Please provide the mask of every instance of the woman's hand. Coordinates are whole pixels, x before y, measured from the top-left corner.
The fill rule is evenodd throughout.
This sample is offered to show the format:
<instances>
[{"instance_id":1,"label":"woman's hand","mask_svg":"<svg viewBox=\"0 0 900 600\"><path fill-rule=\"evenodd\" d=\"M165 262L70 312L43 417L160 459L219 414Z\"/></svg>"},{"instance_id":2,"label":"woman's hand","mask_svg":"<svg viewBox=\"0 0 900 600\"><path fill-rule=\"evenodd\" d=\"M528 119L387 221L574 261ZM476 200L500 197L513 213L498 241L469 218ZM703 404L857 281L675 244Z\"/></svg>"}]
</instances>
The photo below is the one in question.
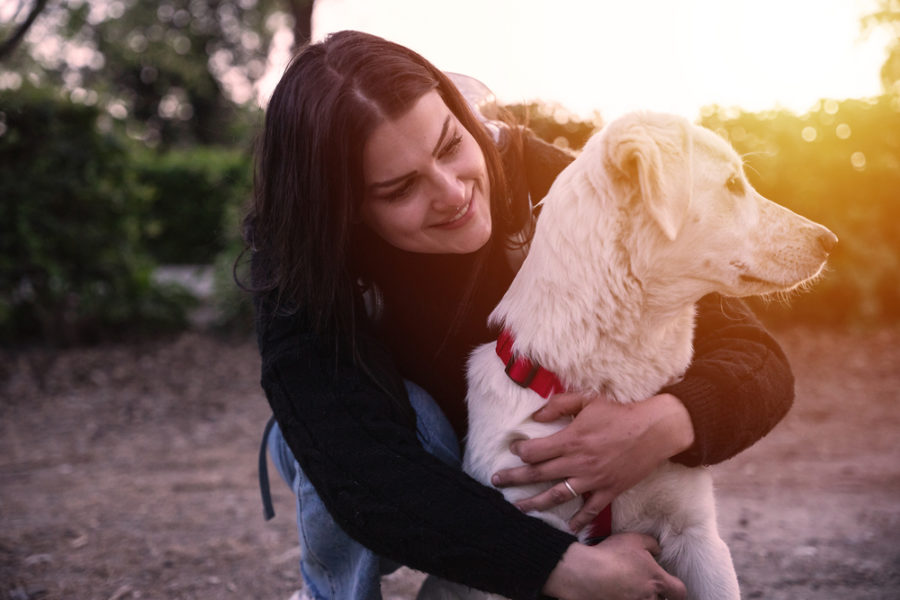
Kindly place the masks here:
<instances>
[{"instance_id":1,"label":"woman's hand","mask_svg":"<svg viewBox=\"0 0 900 600\"><path fill-rule=\"evenodd\" d=\"M660 600L683 600L686 595L685 587L681 581L664 571L654 560L653 555L659 552L658 544L653 538L639 534L627 533L613 535L597 546L588 546L577 543L571 545L550 575L543 589L545 594L564 600Z\"/></svg>"},{"instance_id":2,"label":"woman's hand","mask_svg":"<svg viewBox=\"0 0 900 600\"><path fill-rule=\"evenodd\" d=\"M524 512L547 509L572 499L564 480L579 494L591 493L580 510L568 524L575 533L589 523L619 494L632 487L648 475L663 461L689 448L693 442L694 434L689 414L681 402L671 394L661 394L640 402L625 404L613 402L603 397L578 393L563 393L551 396L546 405L532 415L536 421L550 422L567 415L575 416L572 422L552 436L514 442L509 449L526 463L526 466L498 471L491 480L494 485L500 487L551 481L561 481L544 492L516 504Z\"/></svg>"}]
</instances>

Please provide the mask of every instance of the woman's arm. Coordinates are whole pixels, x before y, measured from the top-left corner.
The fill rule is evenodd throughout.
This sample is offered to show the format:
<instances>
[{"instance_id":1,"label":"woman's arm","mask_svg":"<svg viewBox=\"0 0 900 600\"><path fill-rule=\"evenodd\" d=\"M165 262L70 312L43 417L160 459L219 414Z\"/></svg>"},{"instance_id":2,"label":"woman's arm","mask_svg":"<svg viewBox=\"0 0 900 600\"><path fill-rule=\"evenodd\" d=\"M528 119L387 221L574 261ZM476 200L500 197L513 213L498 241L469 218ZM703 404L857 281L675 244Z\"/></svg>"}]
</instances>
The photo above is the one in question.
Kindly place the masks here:
<instances>
[{"instance_id":1,"label":"woman's arm","mask_svg":"<svg viewBox=\"0 0 900 600\"><path fill-rule=\"evenodd\" d=\"M687 591L681 581L664 571L652 557L660 551L655 539L640 534L626 533L611 536L597 546L589 546L578 544L571 545L557 567L551 574L544 589L545 593L556 598L570 600L588 600L622 598L684 600Z\"/></svg>"},{"instance_id":2,"label":"woman's arm","mask_svg":"<svg viewBox=\"0 0 900 600\"><path fill-rule=\"evenodd\" d=\"M335 520L348 534L378 554L420 570L514 598L536 597L574 538L520 512L498 493L475 482L461 471L445 465L421 449L407 411L346 360L335 357L332 351L312 336L299 333L295 317L278 317L260 329L263 388L289 446Z\"/></svg>"},{"instance_id":3,"label":"woman's arm","mask_svg":"<svg viewBox=\"0 0 900 600\"><path fill-rule=\"evenodd\" d=\"M680 399L690 415L696 439L690 448L672 458L676 462L691 466L717 464L732 457L753 444L771 431L790 410L794 397L794 378L787 358L775 339L768 333L746 304L740 300L712 294L701 299L697 306L698 311L694 342L694 357L682 381L662 389Z\"/></svg>"}]
</instances>

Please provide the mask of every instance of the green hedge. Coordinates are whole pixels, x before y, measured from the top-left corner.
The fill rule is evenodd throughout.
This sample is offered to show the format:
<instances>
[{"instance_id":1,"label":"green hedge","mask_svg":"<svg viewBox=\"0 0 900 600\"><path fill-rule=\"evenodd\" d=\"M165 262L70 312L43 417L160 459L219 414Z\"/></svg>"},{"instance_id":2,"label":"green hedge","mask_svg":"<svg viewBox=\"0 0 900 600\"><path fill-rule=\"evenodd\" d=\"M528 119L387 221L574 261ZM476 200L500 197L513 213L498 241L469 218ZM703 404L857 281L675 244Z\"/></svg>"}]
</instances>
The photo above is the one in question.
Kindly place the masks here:
<instances>
[{"instance_id":1,"label":"green hedge","mask_svg":"<svg viewBox=\"0 0 900 600\"><path fill-rule=\"evenodd\" d=\"M168 264L211 264L226 247L237 226L233 217L234 209L243 205L250 193L251 185L251 168L248 153L237 150L199 147L160 154L145 152L137 154L134 163L135 176L138 182L150 191L150 197L144 205L141 228L142 243L157 261Z\"/></svg>"},{"instance_id":2,"label":"green hedge","mask_svg":"<svg viewBox=\"0 0 900 600\"><path fill-rule=\"evenodd\" d=\"M234 282L233 265L244 246L240 238L240 221L252 190L252 164L249 152L226 148L196 147L191 149L170 151L163 154L141 153L134 162L137 180L151 190L151 197L141 216L141 230L142 242L154 259L165 264L214 264L214 292L211 300L215 314L212 326L220 331L242 333L252 329L252 310L248 294L238 288Z\"/></svg>"},{"instance_id":3,"label":"green hedge","mask_svg":"<svg viewBox=\"0 0 900 600\"><path fill-rule=\"evenodd\" d=\"M130 150L117 136L97 130L98 108L74 103L43 90L25 86L20 90L0 92L0 311L0 341L13 344L36 338L56 343L78 343L134 331L152 331L184 325L186 295L178 289L160 287L152 282L153 259L142 249L140 215L146 211L153 195L151 189L139 182L129 162Z\"/></svg>"}]
</instances>

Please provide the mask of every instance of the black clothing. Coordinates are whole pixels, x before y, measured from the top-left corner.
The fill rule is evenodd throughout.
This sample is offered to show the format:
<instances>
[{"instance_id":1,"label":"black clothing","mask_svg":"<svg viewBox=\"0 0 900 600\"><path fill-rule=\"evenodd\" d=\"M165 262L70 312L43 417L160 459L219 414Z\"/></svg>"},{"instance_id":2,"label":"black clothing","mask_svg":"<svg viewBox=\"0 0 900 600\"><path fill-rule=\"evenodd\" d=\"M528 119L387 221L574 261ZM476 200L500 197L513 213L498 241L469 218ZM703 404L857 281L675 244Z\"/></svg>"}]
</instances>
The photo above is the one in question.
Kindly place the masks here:
<instances>
[{"instance_id":1,"label":"black clothing","mask_svg":"<svg viewBox=\"0 0 900 600\"><path fill-rule=\"evenodd\" d=\"M422 449L416 438L414 418L405 399L402 377L418 383L436 399L460 436L465 431L465 359L472 348L497 336L486 327L486 319L515 275L496 239L485 248L489 255L445 256L398 254L392 268L404 269L410 283L401 290L383 290L384 313L376 326L361 322L356 345L379 384L354 362L347 347L336 351L333 342L314 336L302 310L292 315L273 315L268 298L257 298L257 325L262 364L262 385L285 439L334 518L348 534L377 553L410 567L513 598L535 598L574 537L519 512L497 492L444 465ZM673 393L686 405L695 428L696 444L676 459L688 465L711 464L729 458L767 433L785 414L793 400L793 379L784 354L742 302L711 296L699 302L694 361L682 381L664 390ZM533 201L541 199L560 170L572 159L569 155L527 136L519 177L526 177ZM455 315L461 305L465 278L479 259L485 260L472 302L448 337L446 322L422 318L421 306L433 315Z\"/></svg>"}]
</instances>

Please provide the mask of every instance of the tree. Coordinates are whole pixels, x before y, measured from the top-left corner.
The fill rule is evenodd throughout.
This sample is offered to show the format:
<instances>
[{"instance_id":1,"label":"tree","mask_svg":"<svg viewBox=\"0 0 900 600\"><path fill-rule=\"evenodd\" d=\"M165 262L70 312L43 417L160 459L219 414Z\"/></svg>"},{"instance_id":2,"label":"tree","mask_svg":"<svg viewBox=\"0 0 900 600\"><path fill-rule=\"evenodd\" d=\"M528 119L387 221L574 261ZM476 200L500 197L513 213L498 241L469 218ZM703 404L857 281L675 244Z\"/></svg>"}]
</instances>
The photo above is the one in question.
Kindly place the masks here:
<instances>
[{"instance_id":1,"label":"tree","mask_svg":"<svg viewBox=\"0 0 900 600\"><path fill-rule=\"evenodd\" d=\"M517 121L524 124L539 137L549 142L564 148L575 151L580 150L592 134L602 126L602 118L596 112L592 120L585 120L572 113L561 105L538 102L532 102L527 104L513 104L505 107Z\"/></svg>"},{"instance_id":2,"label":"tree","mask_svg":"<svg viewBox=\"0 0 900 600\"><path fill-rule=\"evenodd\" d=\"M293 27L294 39L293 44L295 51L301 47L311 39L311 32L312 14L314 6L314 0L285 0L285 4L287 4L294 23Z\"/></svg>"},{"instance_id":3,"label":"tree","mask_svg":"<svg viewBox=\"0 0 900 600\"><path fill-rule=\"evenodd\" d=\"M11 19L10 32L8 36L0 42L0 61L13 52L46 5L48 0L36 0L24 20L17 24L15 22L15 17L21 10L24 4L20 3Z\"/></svg>"},{"instance_id":4,"label":"tree","mask_svg":"<svg viewBox=\"0 0 900 600\"><path fill-rule=\"evenodd\" d=\"M36 337L49 342L69 344L85 342L140 329L145 332L158 331L165 326L183 326L185 293L156 285L151 277L153 262L140 243L141 218L152 192L136 179L127 150L121 139L97 129L100 108L71 102L46 88L34 88L27 82L18 90L0 92L4 129L0 138L0 344L19 343Z\"/></svg>"},{"instance_id":5,"label":"tree","mask_svg":"<svg viewBox=\"0 0 900 600\"><path fill-rule=\"evenodd\" d=\"M894 38L888 47L888 55L881 69L881 78L883 86L886 92L896 91L895 86L900 80L900 0L877 0L876 10L862 18L862 25L865 32L877 27L888 28L893 32Z\"/></svg>"},{"instance_id":6,"label":"tree","mask_svg":"<svg viewBox=\"0 0 900 600\"><path fill-rule=\"evenodd\" d=\"M21 16L25 0L20 5L6 26L0 24L0 38L8 53L22 40L22 51L12 54L0 70L0 88L20 85L24 77L32 84L62 89L74 100L105 107L113 122L123 123L130 136L152 146L230 143L247 135L234 132L235 125L247 120L243 105L254 107L256 82L265 74L270 47L275 33L287 24L293 25L295 49L310 39L313 0L162 0L158 3L135 0L105 0L98 2L63 0L47 5L46 0L37 0L24 20Z\"/></svg>"},{"instance_id":7,"label":"tree","mask_svg":"<svg viewBox=\"0 0 900 600\"><path fill-rule=\"evenodd\" d=\"M253 101L253 84L265 74L267 57L275 26L272 18L283 5L277 0L164 0L152 3L135 0L111 0L87 3L82 0L63 0L46 8L25 38L27 53L17 53L10 65L13 73L24 74L31 83L61 88L74 99L103 105L114 120L125 124L130 135L151 145L172 145L226 143L234 140L229 131L239 106Z\"/></svg>"}]
</instances>

